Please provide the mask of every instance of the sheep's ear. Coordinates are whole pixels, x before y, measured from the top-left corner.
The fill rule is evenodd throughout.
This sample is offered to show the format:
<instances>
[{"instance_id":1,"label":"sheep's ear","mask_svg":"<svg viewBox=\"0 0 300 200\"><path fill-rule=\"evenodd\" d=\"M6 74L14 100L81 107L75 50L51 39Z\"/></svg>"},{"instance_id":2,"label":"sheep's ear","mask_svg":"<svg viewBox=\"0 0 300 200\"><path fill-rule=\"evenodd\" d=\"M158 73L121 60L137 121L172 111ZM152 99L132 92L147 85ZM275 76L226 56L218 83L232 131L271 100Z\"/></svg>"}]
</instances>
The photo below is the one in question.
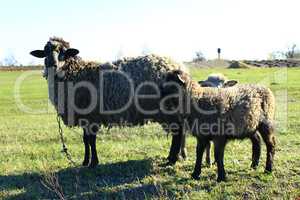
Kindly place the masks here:
<instances>
[{"instance_id":1,"label":"sheep's ear","mask_svg":"<svg viewBox=\"0 0 300 200\"><path fill-rule=\"evenodd\" d=\"M169 81L174 82L180 83L183 84L185 83L185 81L182 77L180 73L181 72L175 71L171 71L173 72L168 72L166 77L166 81L169 82Z\"/></svg>"},{"instance_id":2,"label":"sheep's ear","mask_svg":"<svg viewBox=\"0 0 300 200\"><path fill-rule=\"evenodd\" d=\"M67 49L65 53L65 58L68 58L76 56L78 53L79 55L79 50L71 48L69 49Z\"/></svg>"},{"instance_id":3,"label":"sheep's ear","mask_svg":"<svg viewBox=\"0 0 300 200\"><path fill-rule=\"evenodd\" d=\"M201 81L203 80L199 81L198 80L198 84L202 86L205 82L206 81Z\"/></svg>"},{"instance_id":4,"label":"sheep's ear","mask_svg":"<svg viewBox=\"0 0 300 200\"><path fill-rule=\"evenodd\" d=\"M46 57L45 52L42 50L34 50L36 51L31 51L30 54L35 57L39 58L43 58Z\"/></svg>"},{"instance_id":5,"label":"sheep's ear","mask_svg":"<svg viewBox=\"0 0 300 200\"><path fill-rule=\"evenodd\" d=\"M229 80L231 81L227 81L224 83L224 87L231 87L237 84L239 82L235 80Z\"/></svg>"},{"instance_id":6,"label":"sheep's ear","mask_svg":"<svg viewBox=\"0 0 300 200\"><path fill-rule=\"evenodd\" d=\"M185 81L180 74L177 74L177 77L180 82L180 83L185 84Z\"/></svg>"}]
</instances>

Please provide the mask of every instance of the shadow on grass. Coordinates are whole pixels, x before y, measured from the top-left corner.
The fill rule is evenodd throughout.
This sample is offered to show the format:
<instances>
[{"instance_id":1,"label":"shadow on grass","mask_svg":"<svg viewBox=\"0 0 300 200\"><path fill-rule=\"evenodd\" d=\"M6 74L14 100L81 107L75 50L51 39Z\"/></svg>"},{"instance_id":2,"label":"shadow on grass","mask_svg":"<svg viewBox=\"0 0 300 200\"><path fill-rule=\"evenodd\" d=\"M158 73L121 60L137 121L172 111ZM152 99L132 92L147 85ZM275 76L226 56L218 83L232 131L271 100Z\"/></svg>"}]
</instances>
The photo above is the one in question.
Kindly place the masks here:
<instances>
[{"instance_id":1,"label":"shadow on grass","mask_svg":"<svg viewBox=\"0 0 300 200\"><path fill-rule=\"evenodd\" d=\"M141 199L146 196L149 197L158 196L158 190L155 185L141 185L139 181L151 174L152 168L152 161L148 159L142 160L131 160L123 162L103 164L94 169L82 168L78 168L79 173L76 173L77 169L75 168L69 168L58 171L56 174L58 176L59 182L67 199L105 199L129 197L137 197ZM41 180L43 180L43 175L36 173L23 173L25 174L16 175L0 176L0 197L4 194L6 199L52 199L57 198L55 194L47 189L41 184Z\"/></svg>"}]
</instances>

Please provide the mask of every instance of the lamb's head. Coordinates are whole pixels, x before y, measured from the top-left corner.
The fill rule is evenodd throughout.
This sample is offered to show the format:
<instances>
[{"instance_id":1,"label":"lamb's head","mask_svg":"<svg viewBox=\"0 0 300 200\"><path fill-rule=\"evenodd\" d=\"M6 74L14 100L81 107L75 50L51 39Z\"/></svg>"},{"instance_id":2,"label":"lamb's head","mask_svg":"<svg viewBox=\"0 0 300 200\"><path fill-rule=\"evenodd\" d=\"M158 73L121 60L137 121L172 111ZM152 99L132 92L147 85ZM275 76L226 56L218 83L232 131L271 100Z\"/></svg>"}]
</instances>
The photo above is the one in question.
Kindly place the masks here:
<instances>
[{"instance_id":1,"label":"lamb's head","mask_svg":"<svg viewBox=\"0 0 300 200\"><path fill-rule=\"evenodd\" d=\"M48 74L48 70L51 68L57 69L64 65L66 59L76 56L79 52L77 49L70 48L70 47L69 43L60 38L54 37L47 42L44 48L44 50L37 50L30 52L31 55L38 58L44 58L45 67L44 70L44 77L47 78Z\"/></svg>"},{"instance_id":2,"label":"lamb's head","mask_svg":"<svg viewBox=\"0 0 300 200\"><path fill-rule=\"evenodd\" d=\"M199 81L198 83L203 87L213 87L222 88L231 87L237 84L239 82L235 80L228 80L227 77L222 74L218 73L217 74L213 74L209 75L207 79L203 81Z\"/></svg>"}]
</instances>

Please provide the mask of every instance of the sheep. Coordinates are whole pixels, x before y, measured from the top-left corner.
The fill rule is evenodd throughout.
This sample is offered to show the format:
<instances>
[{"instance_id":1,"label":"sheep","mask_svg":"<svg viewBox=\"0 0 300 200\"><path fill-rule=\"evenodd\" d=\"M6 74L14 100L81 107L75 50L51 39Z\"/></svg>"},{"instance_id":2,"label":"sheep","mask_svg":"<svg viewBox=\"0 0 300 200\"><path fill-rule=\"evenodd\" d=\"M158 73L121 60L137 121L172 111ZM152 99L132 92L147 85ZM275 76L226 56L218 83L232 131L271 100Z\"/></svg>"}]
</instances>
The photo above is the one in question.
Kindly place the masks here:
<instances>
[{"instance_id":1,"label":"sheep","mask_svg":"<svg viewBox=\"0 0 300 200\"><path fill-rule=\"evenodd\" d=\"M203 87L215 87L219 88L221 87L225 88L227 87L231 87L237 84L238 82L235 80L228 80L228 78L222 74L220 73L216 73L214 74L210 74L207 78L206 80L201 80L197 82ZM211 143L209 143L206 148L206 162L207 166L211 166L211 157L210 155ZM184 135L181 148L181 153L183 158L186 158L187 156L185 145L186 141L185 143L186 138L184 137L187 135ZM254 141L253 149L259 149ZM256 168L257 164L253 163L252 163L251 167ZM259 140L258 143L259 144L260 144Z\"/></svg>"},{"instance_id":2,"label":"sheep","mask_svg":"<svg viewBox=\"0 0 300 200\"><path fill-rule=\"evenodd\" d=\"M161 124L177 123L179 127L177 129L169 130L173 132L172 141L167 164L174 164L178 160L183 134L181 122L176 121L176 117L171 115L165 118L160 111L160 96L159 89L163 82L168 71L179 69L183 70L183 66L172 62L170 59L153 55L143 56L135 58L127 58L111 63L101 64L87 63L78 56L79 50L70 48L70 44L61 38L53 37L46 44L43 50L36 50L31 52L31 55L40 58L44 58L45 64L44 76L47 78L48 84L49 99L54 106L65 125L71 127L75 126L83 128L83 141L85 149L85 153L83 163L84 166L95 167L99 164L96 148L96 134L100 125L106 125L129 126L142 125L147 121L152 120ZM164 129L168 130L167 125ZM91 161L90 158L90 150L91 152Z\"/></svg>"},{"instance_id":3,"label":"sheep","mask_svg":"<svg viewBox=\"0 0 300 200\"><path fill-rule=\"evenodd\" d=\"M164 98L168 99L165 104L165 109L172 109L176 111L179 118L183 118L185 123L185 129L190 130L197 139L197 156L194 171L191 177L197 180L200 178L203 153L206 146L212 140L214 143L215 159L217 163L218 173L217 182L226 181L226 175L224 167L224 150L228 141L232 139L242 139L255 137L257 131L260 133L267 147L267 157L266 161L265 172L272 172L273 164L273 160L275 153L275 134L274 123L275 99L270 89L259 85L238 85L234 87L224 88L201 87L198 83L194 81L185 73L179 70L175 70L167 74L165 84L162 90Z\"/></svg>"},{"instance_id":4,"label":"sheep","mask_svg":"<svg viewBox=\"0 0 300 200\"><path fill-rule=\"evenodd\" d=\"M208 76L206 80L201 80L197 82L203 87L211 87L222 88L231 87L237 84L239 82L235 80L228 80L228 78L224 75L221 73L213 73ZM211 166L211 155L210 157L211 142L209 142L206 148L206 162L207 166ZM256 166L256 164L252 163L253 168L257 167ZM255 147L257 146L256 144ZM185 144L184 142L183 144ZM183 146L182 148L184 148Z\"/></svg>"},{"instance_id":5,"label":"sheep","mask_svg":"<svg viewBox=\"0 0 300 200\"><path fill-rule=\"evenodd\" d=\"M222 74L220 73L216 73L214 74L210 74L206 80L203 81L201 80L197 82L203 87L215 87L219 88L224 87L222 88L231 87L237 84L238 82L235 80L228 80L228 78Z\"/></svg>"},{"instance_id":6,"label":"sheep","mask_svg":"<svg viewBox=\"0 0 300 200\"><path fill-rule=\"evenodd\" d=\"M206 80L202 81L202 80L197 82L203 87L212 87L223 88L235 86L238 82L239 81L233 80L228 80L228 78L222 74L220 73L216 73L214 74L210 74ZM256 132L251 139L252 145L252 159L251 168L256 169L259 163L260 156L261 152L261 141L260 137ZM206 148L206 162L209 167L211 165L210 152L211 146L211 142L209 142L207 147Z\"/></svg>"}]
</instances>

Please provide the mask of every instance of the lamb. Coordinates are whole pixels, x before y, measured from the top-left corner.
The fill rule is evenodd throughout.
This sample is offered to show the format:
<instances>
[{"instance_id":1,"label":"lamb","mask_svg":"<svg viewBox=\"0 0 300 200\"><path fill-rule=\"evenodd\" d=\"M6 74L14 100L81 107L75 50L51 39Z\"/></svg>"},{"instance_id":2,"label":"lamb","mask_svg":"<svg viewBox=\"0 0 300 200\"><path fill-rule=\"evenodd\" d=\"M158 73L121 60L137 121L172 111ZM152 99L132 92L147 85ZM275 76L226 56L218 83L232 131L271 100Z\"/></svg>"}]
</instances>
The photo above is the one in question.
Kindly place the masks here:
<instances>
[{"instance_id":1,"label":"lamb","mask_svg":"<svg viewBox=\"0 0 300 200\"><path fill-rule=\"evenodd\" d=\"M224 87L222 88L231 87L237 84L238 82L235 80L228 80L228 78L222 74L220 73L216 73L214 74L210 74L206 80L201 80L197 82L203 87L215 87L219 88ZM211 157L210 155L211 143L209 143L206 148L206 162L207 166L211 166ZM185 136L187 135L184 135L181 148L182 156L184 158L188 157L186 155L185 141L186 139ZM254 140L253 145L253 149L258 149L260 152L260 145L260 141L256 142ZM257 164L253 162L251 166L255 169L258 164L257 162ZM259 135L257 138L259 139ZM255 144L257 144L258 142L258 145Z\"/></svg>"},{"instance_id":2,"label":"lamb","mask_svg":"<svg viewBox=\"0 0 300 200\"><path fill-rule=\"evenodd\" d=\"M202 81L202 80L197 82L203 87L212 87L223 88L235 86L238 82L239 81L234 80L229 80L227 77L220 73L216 73L214 74L210 74L206 80ZM252 145L252 161L251 168L256 169L259 163L260 156L261 152L261 141L260 137L256 132L251 139ZM206 148L206 163L209 167L211 164L211 155L210 157L211 142L209 142L207 147Z\"/></svg>"},{"instance_id":3,"label":"lamb","mask_svg":"<svg viewBox=\"0 0 300 200\"><path fill-rule=\"evenodd\" d=\"M262 137L267 147L267 157L266 161L265 172L272 172L274 155L275 155L274 115L275 109L275 99L270 89L257 85L239 85L234 87L224 88L201 87L198 83L194 81L185 73L179 70L174 70L166 75L166 83L163 89L163 95L166 99L171 95L165 105L166 109L171 109L176 110L179 118L183 118L186 123L185 128L189 129L197 139L197 159L192 177L196 180L200 178L203 153L206 146L211 140L216 144L214 148L218 171L218 182L226 180L226 175L224 167L224 150L228 141L232 139L237 139L252 138L255 134L257 130ZM173 97L177 94L177 98Z\"/></svg>"},{"instance_id":4,"label":"lamb","mask_svg":"<svg viewBox=\"0 0 300 200\"><path fill-rule=\"evenodd\" d=\"M228 78L222 74L220 73L216 73L214 74L210 74L206 80L202 81L202 80L197 82L203 87L215 87L219 88L221 87L225 88L227 87L231 87L237 84L238 82L235 80L228 80Z\"/></svg>"},{"instance_id":5,"label":"lamb","mask_svg":"<svg viewBox=\"0 0 300 200\"><path fill-rule=\"evenodd\" d=\"M222 74L220 73L215 73L209 75L206 80L201 80L197 82L203 87L211 87L222 88L231 87L237 84L238 82L235 80L228 80L228 78ZM210 152L211 146L211 142L209 142L206 148L206 162L207 166L211 166L211 157ZM256 163L252 163L253 168L256 168L257 164ZM252 145L256 147L254 148L258 150L257 145ZM184 142L183 144L185 144ZM182 148L184 148L183 146ZM260 145L259 146L260 148Z\"/></svg>"},{"instance_id":6,"label":"lamb","mask_svg":"<svg viewBox=\"0 0 300 200\"><path fill-rule=\"evenodd\" d=\"M183 66L175 63L167 58L151 55L135 58L124 59L111 63L102 64L90 63L83 61L78 55L79 51L70 47L69 43L60 38L52 37L46 44L43 50L36 50L31 52L31 55L40 58L45 58L45 68L44 73L47 78L49 97L51 101L65 125L70 127L77 126L83 128L83 141L85 148L85 153L83 163L84 166L94 167L99 163L96 150L96 134L100 125L105 125L130 126L141 125L150 120L163 124L174 123L178 124L180 128L171 130L173 132L172 143L168 158L169 164L173 164L178 160L183 134L182 127L179 121L176 123L176 117L171 115L165 118L160 109L160 93L159 89L165 79L167 72L178 69L182 70ZM90 150L91 152L91 161L90 158Z\"/></svg>"}]
</instances>

